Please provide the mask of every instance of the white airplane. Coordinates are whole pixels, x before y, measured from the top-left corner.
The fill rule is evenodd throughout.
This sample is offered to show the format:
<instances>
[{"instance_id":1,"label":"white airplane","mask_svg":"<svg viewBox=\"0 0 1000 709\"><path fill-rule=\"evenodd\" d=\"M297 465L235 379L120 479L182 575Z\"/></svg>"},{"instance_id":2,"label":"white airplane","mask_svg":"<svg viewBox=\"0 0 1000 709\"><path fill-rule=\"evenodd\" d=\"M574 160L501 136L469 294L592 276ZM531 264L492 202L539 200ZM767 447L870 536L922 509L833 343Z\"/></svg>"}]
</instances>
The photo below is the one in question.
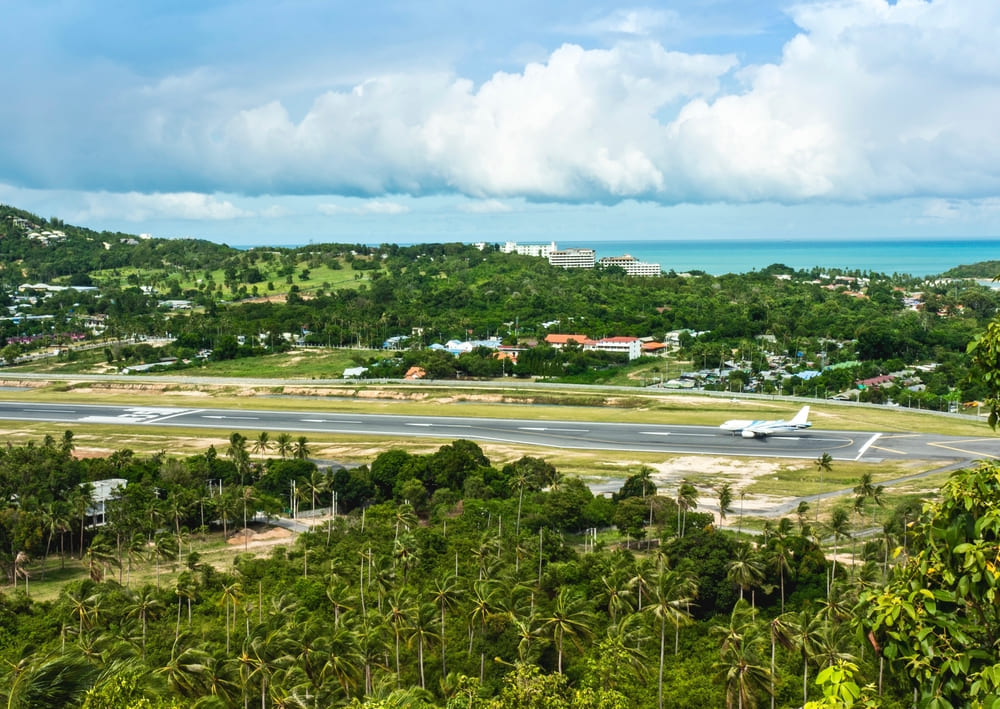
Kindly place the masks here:
<instances>
[{"instance_id":1,"label":"white airplane","mask_svg":"<svg viewBox=\"0 0 1000 709\"><path fill-rule=\"evenodd\" d=\"M720 425L720 429L732 432L733 434L740 433L743 438L763 438L772 434L790 432L810 427L811 423L807 420L810 406L806 405L789 421L782 420L729 420Z\"/></svg>"}]
</instances>

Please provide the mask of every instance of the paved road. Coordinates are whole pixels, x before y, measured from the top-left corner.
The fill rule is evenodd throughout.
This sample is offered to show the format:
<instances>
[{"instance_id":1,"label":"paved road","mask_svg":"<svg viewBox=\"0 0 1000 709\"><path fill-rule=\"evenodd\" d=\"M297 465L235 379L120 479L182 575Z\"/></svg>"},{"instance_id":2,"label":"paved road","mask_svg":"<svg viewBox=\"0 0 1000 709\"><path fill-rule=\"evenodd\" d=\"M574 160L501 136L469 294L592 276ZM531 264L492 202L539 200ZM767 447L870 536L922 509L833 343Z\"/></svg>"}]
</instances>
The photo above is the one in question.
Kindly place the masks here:
<instances>
[{"instance_id":1,"label":"paved road","mask_svg":"<svg viewBox=\"0 0 1000 709\"><path fill-rule=\"evenodd\" d=\"M948 461L1000 457L1000 438L973 438L915 434L827 431L815 429L761 439L744 439L713 427L564 421L544 421L492 418L487 419L446 416L389 415L197 408L37 403L0 401L0 419L19 421L45 421L70 425L87 423L133 427L165 427L202 428L227 431L287 431L295 434L330 433L365 436L424 437L511 443L555 448L814 459L826 451L837 460L862 460L873 462L883 459L913 458Z\"/></svg>"}]
</instances>

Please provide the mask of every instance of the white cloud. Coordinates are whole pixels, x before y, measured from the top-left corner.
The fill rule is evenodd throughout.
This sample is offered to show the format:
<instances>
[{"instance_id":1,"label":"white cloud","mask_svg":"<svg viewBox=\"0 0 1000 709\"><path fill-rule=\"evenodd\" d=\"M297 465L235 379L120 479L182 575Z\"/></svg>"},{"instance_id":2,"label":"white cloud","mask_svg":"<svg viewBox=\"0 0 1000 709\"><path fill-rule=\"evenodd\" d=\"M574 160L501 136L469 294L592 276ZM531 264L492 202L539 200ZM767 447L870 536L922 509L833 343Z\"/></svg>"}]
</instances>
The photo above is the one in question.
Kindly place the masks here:
<instances>
[{"instance_id":1,"label":"white cloud","mask_svg":"<svg viewBox=\"0 0 1000 709\"><path fill-rule=\"evenodd\" d=\"M327 214L400 214L409 207L380 199L390 195L460 195L483 202L512 199L612 203L633 199L661 203L867 202L902 199L963 199L1000 194L1000 60L996 50L1000 4L994 0L823 0L794 6L788 11L799 29L773 64L741 67L736 56L675 52L648 38L676 21L671 11L639 7L612 12L585 26L591 34L623 40L602 50L567 43L515 73L497 72L482 84L454 74L423 71L375 75L349 89L251 99L275 85L232 86L221 65L145 82L140 90L116 92L111 110L129 107L125 116L85 115L94 136L66 132L66 142L11 140L0 148L1 164L24 185L108 189L119 183L153 185L164 194L94 197L91 213L190 214L218 220L252 215L213 193L264 195L332 195L376 201L324 207ZM88 146L79 162L36 159L39 144L61 157L73 146ZM94 99L86 110L97 113L105 103Z\"/></svg>"},{"instance_id":2,"label":"white cloud","mask_svg":"<svg viewBox=\"0 0 1000 709\"><path fill-rule=\"evenodd\" d=\"M210 195L190 192L145 194L136 192L122 193L101 193L86 193L83 200L86 206L70 218L79 222L112 219L140 222L162 218L193 220L225 220L258 216L254 213L236 206L229 200Z\"/></svg>"},{"instance_id":3,"label":"white cloud","mask_svg":"<svg viewBox=\"0 0 1000 709\"><path fill-rule=\"evenodd\" d=\"M647 36L667 26L678 22L678 17L675 12L645 7L618 9L610 14L572 29L577 33L589 35L627 35L641 37Z\"/></svg>"},{"instance_id":4,"label":"white cloud","mask_svg":"<svg viewBox=\"0 0 1000 709\"><path fill-rule=\"evenodd\" d=\"M345 205L325 203L317 206L318 211L326 216L347 215L399 215L408 213L411 209L404 205L392 202L380 200L369 200L357 205Z\"/></svg>"},{"instance_id":5,"label":"white cloud","mask_svg":"<svg viewBox=\"0 0 1000 709\"><path fill-rule=\"evenodd\" d=\"M459 210L467 213L478 214L505 213L513 211L513 208L507 203L497 199L486 199L481 200L465 202L458 205Z\"/></svg>"}]
</instances>

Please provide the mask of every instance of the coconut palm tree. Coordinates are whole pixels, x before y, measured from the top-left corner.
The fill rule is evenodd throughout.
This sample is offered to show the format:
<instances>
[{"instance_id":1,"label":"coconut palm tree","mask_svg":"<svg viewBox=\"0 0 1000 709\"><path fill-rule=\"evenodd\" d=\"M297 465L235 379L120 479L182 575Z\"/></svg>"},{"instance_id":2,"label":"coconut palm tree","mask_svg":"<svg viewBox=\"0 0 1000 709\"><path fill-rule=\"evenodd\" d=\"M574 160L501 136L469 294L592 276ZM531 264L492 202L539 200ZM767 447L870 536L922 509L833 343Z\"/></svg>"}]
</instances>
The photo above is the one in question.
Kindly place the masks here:
<instances>
[{"instance_id":1,"label":"coconut palm tree","mask_svg":"<svg viewBox=\"0 0 1000 709\"><path fill-rule=\"evenodd\" d=\"M837 556L839 552L839 543L841 539L851 536L849 517L848 512L842 507L838 507L833 510L828 527L834 539L834 556L831 571L831 587L835 579L835 572L837 564Z\"/></svg>"},{"instance_id":2,"label":"coconut palm tree","mask_svg":"<svg viewBox=\"0 0 1000 709\"><path fill-rule=\"evenodd\" d=\"M732 507L734 496L731 483L725 482L717 488L719 512L720 526L724 524L727 516L734 509Z\"/></svg>"},{"instance_id":3,"label":"coconut palm tree","mask_svg":"<svg viewBox=\"0 0 1000 709\"><path fill-rule=\"evenodd\" d=\"M152 555L154 560L156 584L157 590L159 588L160 561L171 561L176 559L178 553L177 538L164 531L160 531L154 537L152 551Z\"/></svg>"},{"instance_id":4,"label":"coconut palm tree","mask_svg":"<svg viewBox=\"0 0 1000 709\"><path fill-rule=\"evenodd\" d=\"M748 543L744 543L737 547L733 559L727 564L727 579L738 586L740 590L740 600L744 600L744 592L761 584L765 577L765 569L756 550Z\"/></svg>"},{"instance_id":5,"label":"coconut palm tree","mask_svg":"<svg viewBox=\"0 0 1000 709\"><path fill-rule=\"evenodd\" d=\"M446 612L455 610L459 605L463 597L461 587L457 576L450 576L443 579L436 577L432 580L430 592L431 598L439 610L440 618L440 631L442 678L447 676L446 651Z\"/></svg>"},{"instance_id":6,"label":"coconut palm tree","mask_svg":"<svg viewBox=\"0 0 1000 709\"><path fill-rule=\"evenodd\" d=\"M651 602L647 608L660 622L660 645L658 687L658 707L663 709L663 679L665 648L665 629L668 621L675 627L675 656L678 652L679 626L691 622L690 605L697 593L697 581L693 571L688 567L676 569L664 569L654 579Z\"/></svg>"},{"instance_id":7,"label":"coconut palm tree","mask_svg":"<svg viewBox=\"0 0 1000 709\"><path fill-rule=\"evenodd\" d=\"M84 565L88 570L89 575L92 580L98 583L103 580L107 568L120 564L113 548L101 535L94 538L84 554L82 560Z\"/></svg>"},{"instance_id":8,"label":"coconut palm tree","mask_svg":"<svg viewBox=\"0 0 1000 709\"><path fill-rule=\"evenodd\" d=\"M816 613L810 604L806 604L789 622L794 647L798 649L803 665L803 679L802 683L803 699L803 706L808 700L808 674L809 664L816 652L821 631L826 622L819 613Z\"/></svg>"},{"instance_id":9,"label":"coconut palm tree","mask_svg":"<svg viewBox=\"0 0 1000 709\"><path fill-rule=\"evenodd\" d=\"M290 433L286 432L281 432L276 439L276 449L281 458L284 459L293 452L293 446L292 437Z\"/></svg>"},{"instance_id":10,"label":"coconut palm tree","mask_svg":"<svg viewBox=\"0 0 1000 709\"><path fill-rule=\"evenodd\" d=\"M827 452L823 452L814 462L815 465L819 474L819 482L820 488L822 488L823 482L823 474L832 472L833 466L833 457ZM819 506L817 504L816 512L818 521Z\"/></svg>"},{"instance_id":11,"label":"coconut palm tree","mask_svg":"<svg viewBox=\"0 0 1000 709\"><path fill-rule=\"evenodd\" d=\"M765 557L769 566L779 572L780 598L780 604L781 613L784 613L785 587L785 574L791 571L791 562L794 550L789 546L787 535L779 532L773 536L768 545Z\"/></svg>"},{"instance_id":12,"label":"coconut palm tree","mask_svg":"<svg viewBox=\"0 0 1000 709\"><path fill-rule=\"evenodd\" d=\"M678 490L676 502L678 510L678 537L683 537L686 525L686 515L688 511L697 508L699 494L696 487L687 480L682 480Z\"/></svg>"},{"instance_id":13,"label":"coconut palm tree","mask_svg":"<svg viewBox=\"0 0 1000 709\"><path fill-rule=\"evenodd\" d=\"M300 436L295 440L294 453L293 457L296 459L304 460L308 458L311 452L308 444L308 440L306 436Z\"/></svg>"},{"instance_id":14,"label":"coconut palm tree","mask_svg":"<svg viewBox=\"0 0 1000 709\"><path fill-rule=\"evenodd\" d=\"M428 643L434 641L438 636L434 628L437 610L433 604L422 603L417 605L412 610L407 627L405 628L407 645L411 647L416 645L421 689L426 689L425 668L425 648Z\"/></svg>"},{"instance_id":15,"label":"coconut palm tree","mask_svg":"<svg viewBox=\"0 0 1000 709\"><path fill-rule=\"evenodd\" d=\"M223 585L222 592L220 596L220 604L224 605L226 617L226 654L229 655L230 649L230 641L231 615L230 610L232 607L232 618L235 619L235 613L236 607L242 598L242 588L239 582Z\"/></svg>"},{"instance_id":16,"label":"coconut palm tree","mask_svg":"<svg viewBox=\"0 0 1000 709\"><path fill-rule=\"evenodd\" d=\"M790 650L795 647L795 627L796 617L792 614L783 613L768 621L768 630L770 641L770 689L771 709L775 708L776 649L779 645L785 649Z\"/></svg>"},{"instance_id":17,"label":"coconut palm tree","mask_svg":"<svg viewBox=\"0 0 1000 709\"><path fill-rule=\"evenodd\" d=\"M754 611L741 599L733 609L728 625L713 627L713 635L721 637L721 662L716 665L720 670L725 686L726 703L727 709L741 709L755 706L758 696L768 691L770 686L770 672L761 663L761 652L766 642L755 619Z\"/></svg>"},{"instance_id":18,"label":"coconut palm tree","mask_svg":"<svg viewBox=\"0 0 1000 709\"><path fill-rule=\"evenodd\" d=\"M562 586L557 595L549 615L541 618L543 628L551 634L556 645L557 655L557 672L562 675L562 663L564 647L564 640L568 637L579 649L583 648L580 641L581 637L593 635L594 616L588 607L587 599L580 593L574 593L568 586Z\"/></svg>"},{"instance_id":19,"label":"coconut palm tree","mask_svg":"<svg viewBox=\"0 0 1000 709\"><path fill-rule=\"evenodd\" d=\"M260 431L258 436L254 441L252 445L252 452L259 455L262 462L265 454L275 445L270 440L269 434L265 431Z\"/></svg>"},{"instance_id":20,"label":"coconut palm tree","mask_svg":"<svg viewBox=\"0 0 1000 709\"><path fill-rule=\"evenodd\" d=\"M136 618L140 622L142 631L141 640L141 658L145 659L148 620L157 616L163 608L162 602L154 591L147 586L132 597L132 601L127 608L127 617Z\"/></svg>"}]
</instances>

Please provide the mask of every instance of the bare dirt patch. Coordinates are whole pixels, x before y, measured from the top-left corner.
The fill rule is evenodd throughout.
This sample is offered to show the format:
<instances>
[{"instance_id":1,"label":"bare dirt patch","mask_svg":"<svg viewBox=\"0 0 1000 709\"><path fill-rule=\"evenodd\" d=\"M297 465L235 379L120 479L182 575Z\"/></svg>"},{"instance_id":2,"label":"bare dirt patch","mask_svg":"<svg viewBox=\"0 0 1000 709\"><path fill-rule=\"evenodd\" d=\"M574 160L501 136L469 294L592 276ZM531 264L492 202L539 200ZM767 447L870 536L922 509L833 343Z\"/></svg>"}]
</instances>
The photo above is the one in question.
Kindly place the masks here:
<instances>
[{"instance_id":1,"label":"bare dirt patch","mask_svg":"<svg viewBox=\"0 0 1000 709\"><path fill-rule=\"evenodd\" d=\"M226 540L227 544L233 546L246 546L250 548L258 548L264 546L269 546L290 540L293 534L289 530L279 527L270 527L263 530L257 531L245 528L234 533Z\"/></svg>"}]
</instances>

